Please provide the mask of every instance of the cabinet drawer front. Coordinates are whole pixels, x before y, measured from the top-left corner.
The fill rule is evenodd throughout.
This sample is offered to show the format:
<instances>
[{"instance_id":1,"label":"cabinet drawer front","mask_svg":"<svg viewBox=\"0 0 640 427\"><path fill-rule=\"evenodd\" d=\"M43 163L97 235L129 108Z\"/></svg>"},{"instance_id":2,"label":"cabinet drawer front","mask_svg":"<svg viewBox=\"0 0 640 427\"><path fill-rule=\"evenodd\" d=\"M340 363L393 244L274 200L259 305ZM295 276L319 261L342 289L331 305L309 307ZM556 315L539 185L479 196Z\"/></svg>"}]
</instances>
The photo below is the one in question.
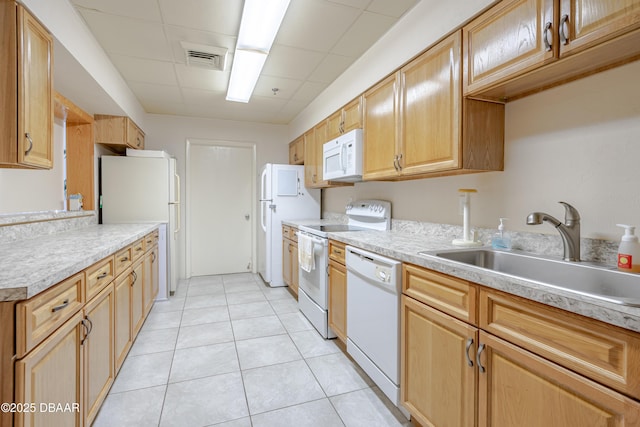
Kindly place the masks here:
<instances>
[{"instance_id":1,"label":"cabinet drawer front","mask_svg":"<svg viewBox=\"0 0 640 427\"><path fill-rule=\"evenodd\" d=\"M587 318L537 303L493 291L481 290L480 295L480 327L489 332L568 368L609 386L636 399L640 398L640 335Z\"/></svg>"},{"instance_id":2,"label":"cabinet drawer front","mask_svg":"<svg viewBox=\"0 0 640 427\"><path fill-rule=\"evenodd\" d=\"M90 267L85 270L86 274L86 292L85 290L86 300L88 301L100 292L105 286L112 281L115 276L114 261L114 257L112 256L106 258Z\"/></svg>"},{"instance_id":3,"label":"cabinet drawer front","mask_svg":"<svg viewBox=\"0 0 640 427\"><path fill-rule=\"evenodd\" d=\"M146 235L144 239L144 248L145 252L150 250L154 245L158 243L159 239L159 234L158 230L156 230Z\"/></svg>"},{"instance_id":4,"label":"cabinet drawer front","mask_svg":"<svg viewBox=\"0 0 640 427\"><path fill-rule=\"evenodd\" d=\"M117 277L119 275L132 265L132 246L129 246L116 253L115 258L115 271Z\"/></svg>"},{"instance_id":5,"label":"cabinet drawer front","mask_svg":"<svg viewBox=\"0 0 640 427\"><path fill-rule=\"evenodd\" d=\"M329 241L329 255L331 259L342 264L345 264L345 245L342 243L334 241Z\"/></svg>"},{"instance_id":6,"label":"cabinet drawer front","mask_svg":"<svg viewBox=\"0 0 640 427\"><path fill-rule=\"evenodd\" d=\"M81 272L58 284L46 291L25 301L18 303L16 307L16 349L17 357L21 358L42 341L81 308L84 303L85 272Z\"/></svg>"},{"instance_id":7,"label":"cabinet drawer front","mask_svg":"<svg viewBox=\"0 0 640 427\"><path fill-rule=\"evenodd\" d=\"M144 239L141 239L131 244L133 261L137 260L138 259L143 255L145 251L144 244Z\"/></svg>"},{"instance_id":8,"label":"cabinet drawer front","mask_svg":"<svg viewBox=\"0 0 640 427\"><path fill-rule=\"evenodd\" d=\"M291 239L291 228L288 226L283 226L282 231L283 238Z\"/></svg>"},{"instance_id":9,"label":"cabinet drawer front","mask_svg":"<svg viewBox=\"0 0 640 427\"><path fill-rule=\"evenodd\" d=\"M447 275L408 264L403 264L403 293L468 323L477 324L477 310L476 301L477 291L476 286L466 281L452 277Z\"/></svg>"}]
</instances>

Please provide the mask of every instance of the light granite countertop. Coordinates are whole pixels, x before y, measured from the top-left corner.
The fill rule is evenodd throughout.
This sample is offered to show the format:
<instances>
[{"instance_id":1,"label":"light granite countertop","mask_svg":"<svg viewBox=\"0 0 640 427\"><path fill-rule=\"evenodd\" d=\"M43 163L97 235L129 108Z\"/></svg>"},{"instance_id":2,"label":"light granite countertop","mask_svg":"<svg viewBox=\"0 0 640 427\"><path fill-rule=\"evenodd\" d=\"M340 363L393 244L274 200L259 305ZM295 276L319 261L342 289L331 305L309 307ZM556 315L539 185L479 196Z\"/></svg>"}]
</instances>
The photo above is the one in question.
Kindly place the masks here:
<instances>
[{"instance_id":1,"label":"light granite countertop","mask_svg":"<svg viewBox=\"0 0 640 427\"><path fill-rule=\"evenodd\" d=\"M0 301L11 301L27 299L71 276L144 236L158 227L157 224L122 224L94 225L69 231L0 244Z\"/></svg>"},{"instance_id":2,"label":"light granite countertop","mask_svg":"<svg viewBox=\"0 0 640 427\"><path fill-rule=\"evenodd\" d=\"M391 230L389 231L365 231L329 233L329 238L400 261L424 267L488 287L522 297L630 330L640 332L640 308L618 304L560 289L553 288L537 282L518 278L433 256L420 255L419 252L437 251L462 248L451 245L451 239L446 239L441 236L434 237L427 234L411 233L405 231ZM286 221L287 225L293 226L311 223L314 221ZM640 275L638 275L638 286L640 286Z\"/></svg>"}]
</instances>

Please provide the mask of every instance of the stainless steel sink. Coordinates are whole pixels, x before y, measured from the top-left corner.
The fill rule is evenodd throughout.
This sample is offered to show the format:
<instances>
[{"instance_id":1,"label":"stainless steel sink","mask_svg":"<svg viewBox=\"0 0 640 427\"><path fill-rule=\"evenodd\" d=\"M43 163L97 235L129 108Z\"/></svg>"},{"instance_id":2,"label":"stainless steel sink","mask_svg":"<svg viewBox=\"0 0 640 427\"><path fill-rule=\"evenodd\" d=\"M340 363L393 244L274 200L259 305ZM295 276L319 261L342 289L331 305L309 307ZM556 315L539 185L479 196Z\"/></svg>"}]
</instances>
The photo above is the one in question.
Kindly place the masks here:
<instances>
[{"instance_id":1,"label":"stainless steel sink","mask_svg":"<svg viewBox=\"0 0 640 427\"><path fill-rule=\"evenodd\" d=\"M462 250L454 250L427 252L421 252L420 255L434 256L519 278L535 281L545 285L620 304L640 307L640 275L620 272L613 269L586 263L574 262L568 262L516 252L509 252L487 249L466 249Z\"/></svg>"}]
</instances>

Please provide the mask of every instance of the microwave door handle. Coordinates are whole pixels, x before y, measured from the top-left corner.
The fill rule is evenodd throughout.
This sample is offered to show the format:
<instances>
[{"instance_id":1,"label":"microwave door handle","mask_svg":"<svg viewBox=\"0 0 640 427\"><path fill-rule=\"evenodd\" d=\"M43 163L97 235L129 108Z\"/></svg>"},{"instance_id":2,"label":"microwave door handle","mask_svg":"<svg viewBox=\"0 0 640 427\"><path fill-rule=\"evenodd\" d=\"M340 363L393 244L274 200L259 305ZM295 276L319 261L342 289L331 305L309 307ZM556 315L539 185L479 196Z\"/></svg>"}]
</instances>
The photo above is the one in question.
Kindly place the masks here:
<instances>
[{"instance_id":1,"label":"microwave door handle","mask_svg":"<svg viewBox=\"0 0 640 427\"><path fill-rule=\"evenodd\" d=\"M343 172L346 173L346 169L347 169L345 158L347 153L347 148L346 144L342 144L341 146L340 161L340 165Z\"/></svg>"}]
</instances>

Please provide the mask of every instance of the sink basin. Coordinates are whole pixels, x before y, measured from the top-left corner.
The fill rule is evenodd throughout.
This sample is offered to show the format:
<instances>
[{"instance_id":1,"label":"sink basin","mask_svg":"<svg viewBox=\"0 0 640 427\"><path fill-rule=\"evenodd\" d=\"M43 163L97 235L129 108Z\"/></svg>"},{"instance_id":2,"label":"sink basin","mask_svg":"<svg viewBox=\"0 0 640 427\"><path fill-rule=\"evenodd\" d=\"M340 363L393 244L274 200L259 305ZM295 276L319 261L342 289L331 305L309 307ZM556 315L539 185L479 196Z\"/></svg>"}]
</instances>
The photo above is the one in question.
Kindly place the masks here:
<instances>
[{"instance_id":1,"label":"sink basin","mask_svg":"<svg viewBox=\"0 0 640 427\"><path fill-rule=\"evenodd\" d=\"M423 252L419 254L434 256L496 272L514 277L535 281L542 284L615 303L620 304L640 307L640 275L620 272L609 268L586 263L574 263L521 253L486 249L467 249L463 250L455 250L428 252Z\"/></svg>"}]
</instances>

